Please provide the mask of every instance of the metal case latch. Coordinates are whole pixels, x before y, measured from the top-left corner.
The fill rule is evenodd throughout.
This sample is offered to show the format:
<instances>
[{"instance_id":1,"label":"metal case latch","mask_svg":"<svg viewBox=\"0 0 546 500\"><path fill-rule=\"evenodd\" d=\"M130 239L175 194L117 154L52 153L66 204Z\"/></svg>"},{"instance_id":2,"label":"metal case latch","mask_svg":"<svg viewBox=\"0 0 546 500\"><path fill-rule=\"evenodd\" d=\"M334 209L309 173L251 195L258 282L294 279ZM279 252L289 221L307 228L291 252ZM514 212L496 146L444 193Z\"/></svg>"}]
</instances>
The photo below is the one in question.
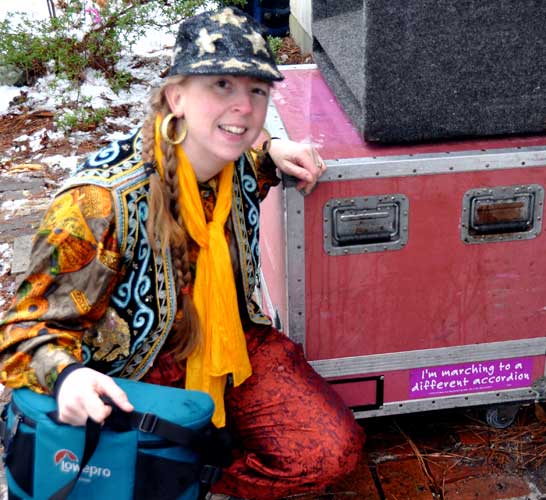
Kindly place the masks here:
<instances>
[{"instance_id":1,"label":"metal case latch","mask_svg":"<svg viewBox=\"0 0 546 500\"><path fill-rule=\"evenodd\" d=\"M530 239L535 237L541 232L544 195L544 190L542 186L535 184L525 185L471 189L463 195L463 202L461 228L461 238L466 243L481 243Z\"/></svg>"},{"instance_id":2,"label":"metal case latch","mask_svg":"<svg viewBox=\"0 0 546 500\"><path fill-rule=\"evenodd\" d=\"M407 197L401 194L391 194L393 195L371 196L335 199L330 200L324 205L323 214L324 248L328 255L343 255L401 249L407 243L408 233L408 209L409 205Z\"/></svg>"}]
</instances>

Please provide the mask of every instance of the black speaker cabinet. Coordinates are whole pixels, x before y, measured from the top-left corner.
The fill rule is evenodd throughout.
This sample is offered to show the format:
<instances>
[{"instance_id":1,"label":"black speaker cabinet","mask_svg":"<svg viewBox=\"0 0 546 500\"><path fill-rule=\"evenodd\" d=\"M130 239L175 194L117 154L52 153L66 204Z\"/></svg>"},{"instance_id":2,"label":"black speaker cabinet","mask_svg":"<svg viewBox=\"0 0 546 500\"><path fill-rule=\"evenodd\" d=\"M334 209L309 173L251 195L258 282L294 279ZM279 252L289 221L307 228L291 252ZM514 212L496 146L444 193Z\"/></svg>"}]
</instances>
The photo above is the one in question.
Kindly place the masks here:
<instances>
[{"instance_id":1,"label":"black speaker cabinet","mask_svg":"<svg viewBox=\"0 0 546 500\"><path fill-rule=\"evenodd\" d=\"M546 129L546 0L313 0L313 32L315 61L348 115L367 141L391 143L496 135L543 133Z\"/></svg>"}]
</instances>

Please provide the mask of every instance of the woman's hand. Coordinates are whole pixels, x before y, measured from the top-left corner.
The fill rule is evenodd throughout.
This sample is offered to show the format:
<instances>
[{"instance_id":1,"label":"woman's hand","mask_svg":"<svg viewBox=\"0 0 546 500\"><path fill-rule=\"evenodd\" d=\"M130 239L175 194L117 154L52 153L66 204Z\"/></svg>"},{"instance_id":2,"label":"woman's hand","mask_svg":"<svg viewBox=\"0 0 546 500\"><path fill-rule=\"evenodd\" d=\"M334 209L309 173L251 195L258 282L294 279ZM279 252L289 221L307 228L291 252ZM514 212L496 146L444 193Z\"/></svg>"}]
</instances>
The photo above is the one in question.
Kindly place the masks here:
<instances>
[{"instance_id":1,"label":"woman's hand","mask_svg":"<svg viewBox=\"0 0 546 500\"><path fill-rule=\"evenodd\" d=\"M271 141L269 153L278 169L284 173L300 180L295 187L305 195L309 194L314 188L319 178L326 170L326 165L315 148L312 144L296 142L288 140L275 139Z\"/></svg>"},{"instance_id":2,"label":"woman's hand","mask_svg":"<svg viewBox=\"0 0 546 500\"><path fill-rule=\"evenodd\" d=\"M61 422L77 426L85 425L88 417L99 423L103 423L112 411L112 407L107 405L101 400L99 396L108 396L119 408L130 413L134 409L123 390L116 384L112 378L89 368L82 367L75 370L63 380L57 397L58 409L58 417Z\"/></svg>"}]
</instances>

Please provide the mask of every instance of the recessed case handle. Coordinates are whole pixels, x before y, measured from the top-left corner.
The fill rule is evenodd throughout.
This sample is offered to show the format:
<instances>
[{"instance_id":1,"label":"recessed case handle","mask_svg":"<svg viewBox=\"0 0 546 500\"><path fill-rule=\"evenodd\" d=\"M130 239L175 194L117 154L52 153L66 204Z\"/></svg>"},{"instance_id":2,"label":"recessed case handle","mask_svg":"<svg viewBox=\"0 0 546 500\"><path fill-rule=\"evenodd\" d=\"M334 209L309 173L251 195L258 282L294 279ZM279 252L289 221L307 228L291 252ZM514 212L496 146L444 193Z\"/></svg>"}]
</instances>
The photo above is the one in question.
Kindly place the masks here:
<instances>
[{"instance_id":1,"label":"recessed case handle","mask_svg":"<svg viewBox=\"0 0 546 500\"><path fill-rule=\"evenodd\" d=\"M398 249L403 247L407 243L408 227L408 200L404 195L398 194L332 199L326 203L323 210L324 222L324 249L330 255L341 255Z\"/></svg>"},{"instance_id":2,"label":"recessed case handle","mask_svg":"<svg viewBox=\"0 0 546 500\"><path fill-rule=\"evenodd\" d=\"M544 190L542 186L534 184L488 188L478 188L467 191L463 197L463 202L461 224L461 238L466 243L478 243L529 239L537 236L541 232L544 195Z\"/></svg>"}]
</instances>

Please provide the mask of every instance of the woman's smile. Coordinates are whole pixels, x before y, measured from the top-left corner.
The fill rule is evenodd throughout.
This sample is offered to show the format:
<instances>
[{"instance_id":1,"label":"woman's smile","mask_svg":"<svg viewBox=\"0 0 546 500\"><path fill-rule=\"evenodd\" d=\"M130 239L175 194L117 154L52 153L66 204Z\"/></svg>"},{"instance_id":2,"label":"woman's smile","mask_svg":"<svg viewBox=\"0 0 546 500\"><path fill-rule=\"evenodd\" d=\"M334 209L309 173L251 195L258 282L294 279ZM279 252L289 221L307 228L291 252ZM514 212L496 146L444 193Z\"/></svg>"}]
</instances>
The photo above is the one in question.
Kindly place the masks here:
<instances>
[{"instance_id":1,"label":"woman's smile","mask_svg":"<svg viewBox=\"0 0 546 500\"><path fill-rule=\"evenodd\" d=\"M174 113L186 120L188 133L182 145L196 173L198 179L205 180L217 174L226 164L239 158L243 152L250 148L262 130L267 110L270 88L270 83L250 77L227 75L189 76L181 85L171 88L171 107Z\"/></svg>"}]
</instances>

